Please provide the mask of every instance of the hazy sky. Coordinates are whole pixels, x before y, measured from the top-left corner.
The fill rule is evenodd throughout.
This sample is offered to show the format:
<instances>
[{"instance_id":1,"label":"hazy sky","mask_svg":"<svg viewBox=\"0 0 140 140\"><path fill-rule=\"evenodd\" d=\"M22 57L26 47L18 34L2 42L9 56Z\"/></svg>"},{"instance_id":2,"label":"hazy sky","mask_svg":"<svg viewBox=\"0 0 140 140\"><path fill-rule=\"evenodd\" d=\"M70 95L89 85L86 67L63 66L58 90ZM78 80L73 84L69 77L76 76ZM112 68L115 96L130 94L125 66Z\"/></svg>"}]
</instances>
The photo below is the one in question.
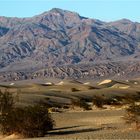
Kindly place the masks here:
<instances>
[{"instance_id":1,"label":"hazy sky","mask_svg":"<svg viewBox=\"0 0 140 140\"><path fill-rule=\"evenodd\" d=\"M140 0L0 0L0 16L17 17L30 17L41 13L49 10L53 8L60 8L77 12L82 16L94 18L106 21L111 21L120 19L125 18L127 18L131 20L140 22Z\"/></svg>"}]
</instances>

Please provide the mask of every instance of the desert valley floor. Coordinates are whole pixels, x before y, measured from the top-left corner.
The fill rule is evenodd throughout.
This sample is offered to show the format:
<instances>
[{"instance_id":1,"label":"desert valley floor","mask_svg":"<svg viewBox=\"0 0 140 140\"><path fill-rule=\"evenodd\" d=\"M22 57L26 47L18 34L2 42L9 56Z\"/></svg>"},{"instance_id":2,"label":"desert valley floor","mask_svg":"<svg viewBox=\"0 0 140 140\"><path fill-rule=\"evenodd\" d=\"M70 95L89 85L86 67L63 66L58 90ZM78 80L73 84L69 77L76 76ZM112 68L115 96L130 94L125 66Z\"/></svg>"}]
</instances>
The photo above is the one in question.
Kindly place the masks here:
<instances>
[{"instance_id":1,"label":"desert valley floor","mask_svg":"<svg viewBox=\"0 0 140 140\"><path fill-rule=\"evenodd\" d=\"M125 106L107 106L103 108L97 108L92 105L92 110L87 111L80 108L74 108L76 109L68 108L59 108L55 111L51 111L51 115L55 121L55 125L54 130L47 132L46 137L38 138L29 138L25 140L42 140L75 139L75 140L80 139L140 139L140 135L139 131L135 130L132 125L126 124L123 118L125 111ZM87 100L90 105L90 100L93 96L97 95L101 95L105 97L124 96L126 95L131 96L139 95L140 91L140 79L136 79L123 81L113 80L107 79L109 80L104 80L97 83L91 83L87 81L85 83L74 80L66 80L54 82L50 81L46 83L37 82L33 84L29 82L23 82L7 83L3 83L0 85L0 89L3 90L7 89L15 95L15 98L18 93L18 99L16 104L20 106L29 105L46 98L53 104L56 106L61 105L70 105L71 99L76 99L83 98ZM13 135L6 137L1 137L0 140L13 139L23 139L13 134Z\"/></svg>"}]
</instances>

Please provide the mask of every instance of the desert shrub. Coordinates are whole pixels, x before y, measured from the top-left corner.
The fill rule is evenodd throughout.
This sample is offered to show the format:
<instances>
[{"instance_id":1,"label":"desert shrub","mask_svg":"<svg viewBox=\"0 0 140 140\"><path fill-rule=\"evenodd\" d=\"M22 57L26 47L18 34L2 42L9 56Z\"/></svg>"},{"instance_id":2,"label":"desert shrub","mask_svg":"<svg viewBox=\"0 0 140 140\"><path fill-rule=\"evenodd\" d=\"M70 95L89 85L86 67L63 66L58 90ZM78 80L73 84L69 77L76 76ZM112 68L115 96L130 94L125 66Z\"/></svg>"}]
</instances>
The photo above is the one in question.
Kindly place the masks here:
<instances>
[{"instance_id":1,"label":"desert shrub","mask_svg":"<svg viewBox=\"0 0 140 140\"><path fill-rule=\"evenodd\" d=\"M121 101L117 98L113 97L108 98L104 99L104 104L109 105L114 105L112 106L121 105Z\"/></svg>"},{"instance_id":2,"label":"desert shrub","mask_svg":"<svg viewBox=\"0 0 140 140\"><path fill-rule=\"evenodd\" d=\"M134 123L135 124L135 128L138 129L140 129L140 105L134 104L136 103L131 103L126 110L126 114L125 114L124 118L126 122L126 123L130 124Z\"/></svg>"},{"instance_id":3,"label":"desert shrub","mask_svg":"<svg viewBox=\"0 0 140 140\"><path fill-rule=\"evenodd\" d=\"M95 95L93 98L92 102L94 103L92 104L99 108L103 108L103 105L112 105L113 106L122 105L122 101L121 97L116 96L112 97L99 96Z\"/></svg>"},{"instance_id":4,"label":"desert shrub","mask_svg":"<svg viewBox=\"0 0 140 140\"><path fill-rule=\"evenodd\" d=\"M72 99L71 102L72 106L76 106L84 109L85 110L91 110L91 108L89 104L83 99Z\"/></svg>"},{"instance_id":5,"label":"desert shrub","mask_svg":"<svg viewBox=\"0 0 140 140\"><path fill-rule=\"evenodd\" d=\"M53 128L54 122L51 118L50 114L49 114L47 109L41 106L37 105L33 106L29 106L24 108L15 108L10 111L6 114L2 114L0 123L2 127L1 128L2 133L5 134L11 134L16 133L24 136L25 137L35 137L44 136L48 130L52 130Z\"/></svg>"},{"instance_id":6,"label":"desert shrub","mask_svg":"<svg viewBox=\"0 0 140 140\"><path fill-rule=\"evenodd\" d=\"M8 112L13 108L14 104L14 100L12 94L7 90L3 91L5 92L0 91L0 114L7 113Z\"/></svg>"},{"instance_id":7,"label":"desert shrub","mask_svg":"<svg viewBox=\"0 0 140 140\"><path fill-rule=\"evenodd\" d=\"M136 94L131 94L133 95L130 94L123 96L123 100L125 104L129 104L133 102L140 102L140 96L139 92L136 92Z\"/></svg>"},{"instance_id":8,"label":"desert shrub","mask_svg":"<svg viewBox=\"0 0 140 140\"><path fill-rule=\"evenodd\" d=\"M140 99L140 95L138 91L136 95L132 95L132 97L131 97L134 101L138 101L139 103Z\"/></svg>"},{"instance_id":9,"label":"desert shrub","mask_svg":"<svg viewBox=\"0 0 140 140\"><path fill-rule=\"evenodd\" d=\"M68 105L64 105L63 108L64 109L69 109L69 106Z\"/></svg>"},{"instance_id":10,"label":"desert shrub","mask_svg":"<svg viewBox=\"0 0 140 140\"><path fill-rule=\"evenodd\" d=\"M113 98L120 102L122 102L124 98L124 96L115 95L114 97L113 95Z\"/></svg>"},{"instance_id":11,"label":"desert shrub","mask_svg":"<svg viewBox=\"0 0 140 140\"><path fill-rule=\"evenodd\" d=\"M92 104L99 108L102 108L104 104L104 98L100 96L94 96L92 102L94 103Z\"/></svg>"},{"instance_id":12,"label":"desert shrub","mask_svg":"<svg viewBox=\"0 0 140 140\"><path fill-rule=\"evenodd\" d=\"M6 97L3 92L2 94L1 92L1 97L0 104L4 105L7 104L7 108L6 111L2 111L0 115L0 129L2 134L9 135L14 133L19 134L25 137L36 137L43 136L45 135L47 131L52 130L54 125L54 122L50 115L48 111L48 108L43 104L37 104L33 106L29 106L21 108L15 107L14 108L13 100L13 96L9 94L11 93L6 93ZM7 100L10 99L9 101Z\"/></svg>"}]
</instances>

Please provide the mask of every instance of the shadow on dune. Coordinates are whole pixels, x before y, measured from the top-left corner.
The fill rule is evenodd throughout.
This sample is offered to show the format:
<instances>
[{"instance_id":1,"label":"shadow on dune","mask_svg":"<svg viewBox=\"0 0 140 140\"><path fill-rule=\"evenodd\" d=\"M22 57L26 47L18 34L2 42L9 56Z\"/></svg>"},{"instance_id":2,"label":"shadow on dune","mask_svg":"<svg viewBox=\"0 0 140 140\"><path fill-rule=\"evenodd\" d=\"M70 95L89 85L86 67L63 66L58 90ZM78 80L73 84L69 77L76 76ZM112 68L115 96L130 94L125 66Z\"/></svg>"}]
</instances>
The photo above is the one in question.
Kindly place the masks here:
<instances>
[{"instance_id":1,"label":"shadow on dune","mask_svg":"<svg viewBox=\"0 0 140 140\"><path fill-rule=\"evenodd\" d=\"M52 130L61 130L66 129L75 128L83 126L86 126L84 125L77 125L75 126L63 127L59 128L55 128Z\"/></svg>"},{"instance_id":2,"label":"shadow on dune","mask_svg":"<svg viewBox=\"0 0 140 140\"><path fill-rule=\"evenodd\" d=\"M104 128L95 128L97 129L89 128L80 128L82 129L74 130L68 130L53 132L48 132L49 135L63 135L74 134L86 132L92 132L101 130ZM61 128L56 130L66 129L69 129L67 126L66 128ZM72 128L81 127L79 126L72 126L74 127L69 127Z\"/></svg>"}]
</instances>

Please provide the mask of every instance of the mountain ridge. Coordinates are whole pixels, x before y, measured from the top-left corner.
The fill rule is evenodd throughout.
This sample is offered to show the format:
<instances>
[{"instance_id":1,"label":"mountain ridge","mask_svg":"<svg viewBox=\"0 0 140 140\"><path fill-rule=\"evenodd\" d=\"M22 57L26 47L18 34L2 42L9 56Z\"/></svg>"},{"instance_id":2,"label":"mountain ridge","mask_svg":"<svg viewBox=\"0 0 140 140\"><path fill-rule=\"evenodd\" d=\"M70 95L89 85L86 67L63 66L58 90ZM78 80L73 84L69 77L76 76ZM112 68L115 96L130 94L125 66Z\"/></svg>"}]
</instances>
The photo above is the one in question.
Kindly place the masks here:
<instances>
[{"instance_id":1,"label":"mountain ridge","mask_svg":"<svg viewBox=\"0 0 140 140\"><path fill-rule=\"evenodd\" d=\"M34 16L30 18L10 18L0 17L0 76L4 77L5 74L2 72L8 72L9 70L13 73L21 72L26 70L27 73L33 72L35 73L40 69L47 69L50 67L57 67L73 65L81 65L91 63L100 63L103 61L110 63L117 60L122 61L120 60L126 59L126 64L129 60L136 62L140 59L140 23L134 22L127 19L123 19L118 21L112 22L103 22L99 20L92 19L81 16L77 13L55 8L51 10L43 13L39 15ZM58 77L62 78L60 77L58 72ZM26 78L28 79L28 75ZM61 77L65 78L64 76Z\"/></svg>"}]
</instances>

